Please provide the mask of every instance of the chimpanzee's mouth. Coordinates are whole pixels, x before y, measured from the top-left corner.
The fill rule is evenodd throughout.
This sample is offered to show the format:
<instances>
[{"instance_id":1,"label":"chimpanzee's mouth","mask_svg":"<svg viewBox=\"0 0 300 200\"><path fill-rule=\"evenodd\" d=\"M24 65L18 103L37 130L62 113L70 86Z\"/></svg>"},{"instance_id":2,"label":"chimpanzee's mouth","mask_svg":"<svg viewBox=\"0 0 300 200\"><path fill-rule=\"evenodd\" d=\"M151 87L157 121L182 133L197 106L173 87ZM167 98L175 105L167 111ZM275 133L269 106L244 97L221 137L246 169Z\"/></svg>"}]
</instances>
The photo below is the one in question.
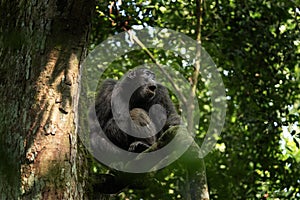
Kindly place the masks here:
<instances>
[{"instance_id":1,"label":"chimpanzee's mouth","mask_svg":"<svg viewBox=\"0 0 300 200\"><path fill-rule=\"evenodd\" d=\"M154 93L157 87L155 86L157 85L149 85L148 88L148 90L152 92L153 93Z\"/></svg>"}]
</instances>

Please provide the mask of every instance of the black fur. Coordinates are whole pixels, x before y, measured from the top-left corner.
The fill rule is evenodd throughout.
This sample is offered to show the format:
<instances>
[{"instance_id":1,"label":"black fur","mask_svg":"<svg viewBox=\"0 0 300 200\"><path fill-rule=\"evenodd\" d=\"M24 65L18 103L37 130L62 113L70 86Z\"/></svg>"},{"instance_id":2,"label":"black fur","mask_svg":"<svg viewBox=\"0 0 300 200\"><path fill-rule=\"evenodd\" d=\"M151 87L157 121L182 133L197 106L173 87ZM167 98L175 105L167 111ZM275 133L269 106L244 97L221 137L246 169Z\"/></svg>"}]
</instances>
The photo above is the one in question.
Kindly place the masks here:
<instances>
[{"instance_id":1,"label":"black fur","mask_svg":"<svg viewBox=\"0 0 300 200\"><path fill-rule=\"evenodd\" d=\"M105 80L101 86L96 98L96 106L95 104L96 113L99 123L108 139L117 146L125 150L133 152L141 152L145 150L155 143L158 137L171 126L178 125L180 124L180 119L170 98L167 88L156 82L154 73L147 69L140 68L128 73L122 82L109 79ZM143 85L134 91L130 99L129 104L130 116L133 122L133 127L129 127L129 130L134 131L139 131L140 126L147 126L146 131L141 132L142 138L134 137L123 132L117 125L113 117L111 105L112 93L115 86L119 94L124 97L124 103L126 102L125 97L128 93L127 89L135 85ZM159 104L165 109L166 115L166 123L162 125L162 121L164 121L163 116L149 116L149 110L154 104ZM123 119L125 124L127 119ZM158 130L160 126L162 129ZM150 137L145 138L146 136Z\"/></svg>"}]
</instances>

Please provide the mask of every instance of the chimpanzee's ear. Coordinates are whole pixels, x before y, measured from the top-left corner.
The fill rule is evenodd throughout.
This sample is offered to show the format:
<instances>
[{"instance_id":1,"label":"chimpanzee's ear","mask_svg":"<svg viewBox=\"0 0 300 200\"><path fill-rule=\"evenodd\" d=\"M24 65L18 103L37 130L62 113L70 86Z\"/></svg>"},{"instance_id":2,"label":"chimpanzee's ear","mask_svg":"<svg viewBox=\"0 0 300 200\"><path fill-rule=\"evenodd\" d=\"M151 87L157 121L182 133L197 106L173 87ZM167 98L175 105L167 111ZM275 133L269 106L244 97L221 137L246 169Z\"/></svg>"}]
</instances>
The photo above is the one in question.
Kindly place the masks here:
<instances>
[{"instance_id":1,"label":"chimpanzee's ear","mask_svg":"<svg viewBox=\"0 0 300 200\"><path fill-rule=\"evenodd\" d=\"M130 79L134 79L136 76L136 71L134 70L130 70L127 75L128 78Z\"/></svg>"}]
</instances>

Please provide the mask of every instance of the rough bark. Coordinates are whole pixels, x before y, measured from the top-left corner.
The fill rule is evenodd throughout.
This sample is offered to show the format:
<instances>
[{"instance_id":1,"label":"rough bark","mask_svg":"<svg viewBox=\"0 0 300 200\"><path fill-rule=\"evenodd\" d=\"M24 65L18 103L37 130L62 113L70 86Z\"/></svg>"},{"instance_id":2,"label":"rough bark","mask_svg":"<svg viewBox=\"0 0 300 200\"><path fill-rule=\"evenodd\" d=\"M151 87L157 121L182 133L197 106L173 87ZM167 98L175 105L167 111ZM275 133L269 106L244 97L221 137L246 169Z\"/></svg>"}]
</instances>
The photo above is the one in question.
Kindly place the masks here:
<instances>
[{"instance_id":1,"label":"rough bark","mask_svg":"<svg viewBox=\"0 0 300 200\"><path fill-rule=\"evenodd\" d=\"M0 97L0 153L1 157L0 166L0 199L85 199L85 180L87 176L87 169L84 151L79 149L76 132L76 103L79 80L79 67L81 62L86 54L86 49L91 13L93 9L93 1L73 0L52 0L46 1L2 0L0 10Z\"/></svg>"}]
</instances>

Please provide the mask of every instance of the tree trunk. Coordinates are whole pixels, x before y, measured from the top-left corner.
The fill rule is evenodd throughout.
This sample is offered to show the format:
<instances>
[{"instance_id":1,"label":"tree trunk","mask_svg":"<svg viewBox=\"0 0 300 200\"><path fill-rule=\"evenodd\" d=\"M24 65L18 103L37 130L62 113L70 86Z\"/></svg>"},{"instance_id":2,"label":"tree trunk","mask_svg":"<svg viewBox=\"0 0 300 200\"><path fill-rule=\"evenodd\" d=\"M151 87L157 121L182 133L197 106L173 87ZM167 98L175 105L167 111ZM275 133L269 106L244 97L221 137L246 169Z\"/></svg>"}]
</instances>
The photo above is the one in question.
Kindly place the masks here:
<instances>
[{"instance_id":1,"label":"tree trunk","mask_svg":"<svg viewBox=\"0 0 300 200\"><path fill-rule=\"evenodd\" d=\"M0 7L0 97L0 153L1 157L0 166L0 199L86 199L85 188L88 171L85 153L77 144L76 125L76 104L79 81L79 66L86 54L88 33L90 26L93 1L73 0L26 1L22 0L2 0Z\"/></svg>"}]
</instances>

